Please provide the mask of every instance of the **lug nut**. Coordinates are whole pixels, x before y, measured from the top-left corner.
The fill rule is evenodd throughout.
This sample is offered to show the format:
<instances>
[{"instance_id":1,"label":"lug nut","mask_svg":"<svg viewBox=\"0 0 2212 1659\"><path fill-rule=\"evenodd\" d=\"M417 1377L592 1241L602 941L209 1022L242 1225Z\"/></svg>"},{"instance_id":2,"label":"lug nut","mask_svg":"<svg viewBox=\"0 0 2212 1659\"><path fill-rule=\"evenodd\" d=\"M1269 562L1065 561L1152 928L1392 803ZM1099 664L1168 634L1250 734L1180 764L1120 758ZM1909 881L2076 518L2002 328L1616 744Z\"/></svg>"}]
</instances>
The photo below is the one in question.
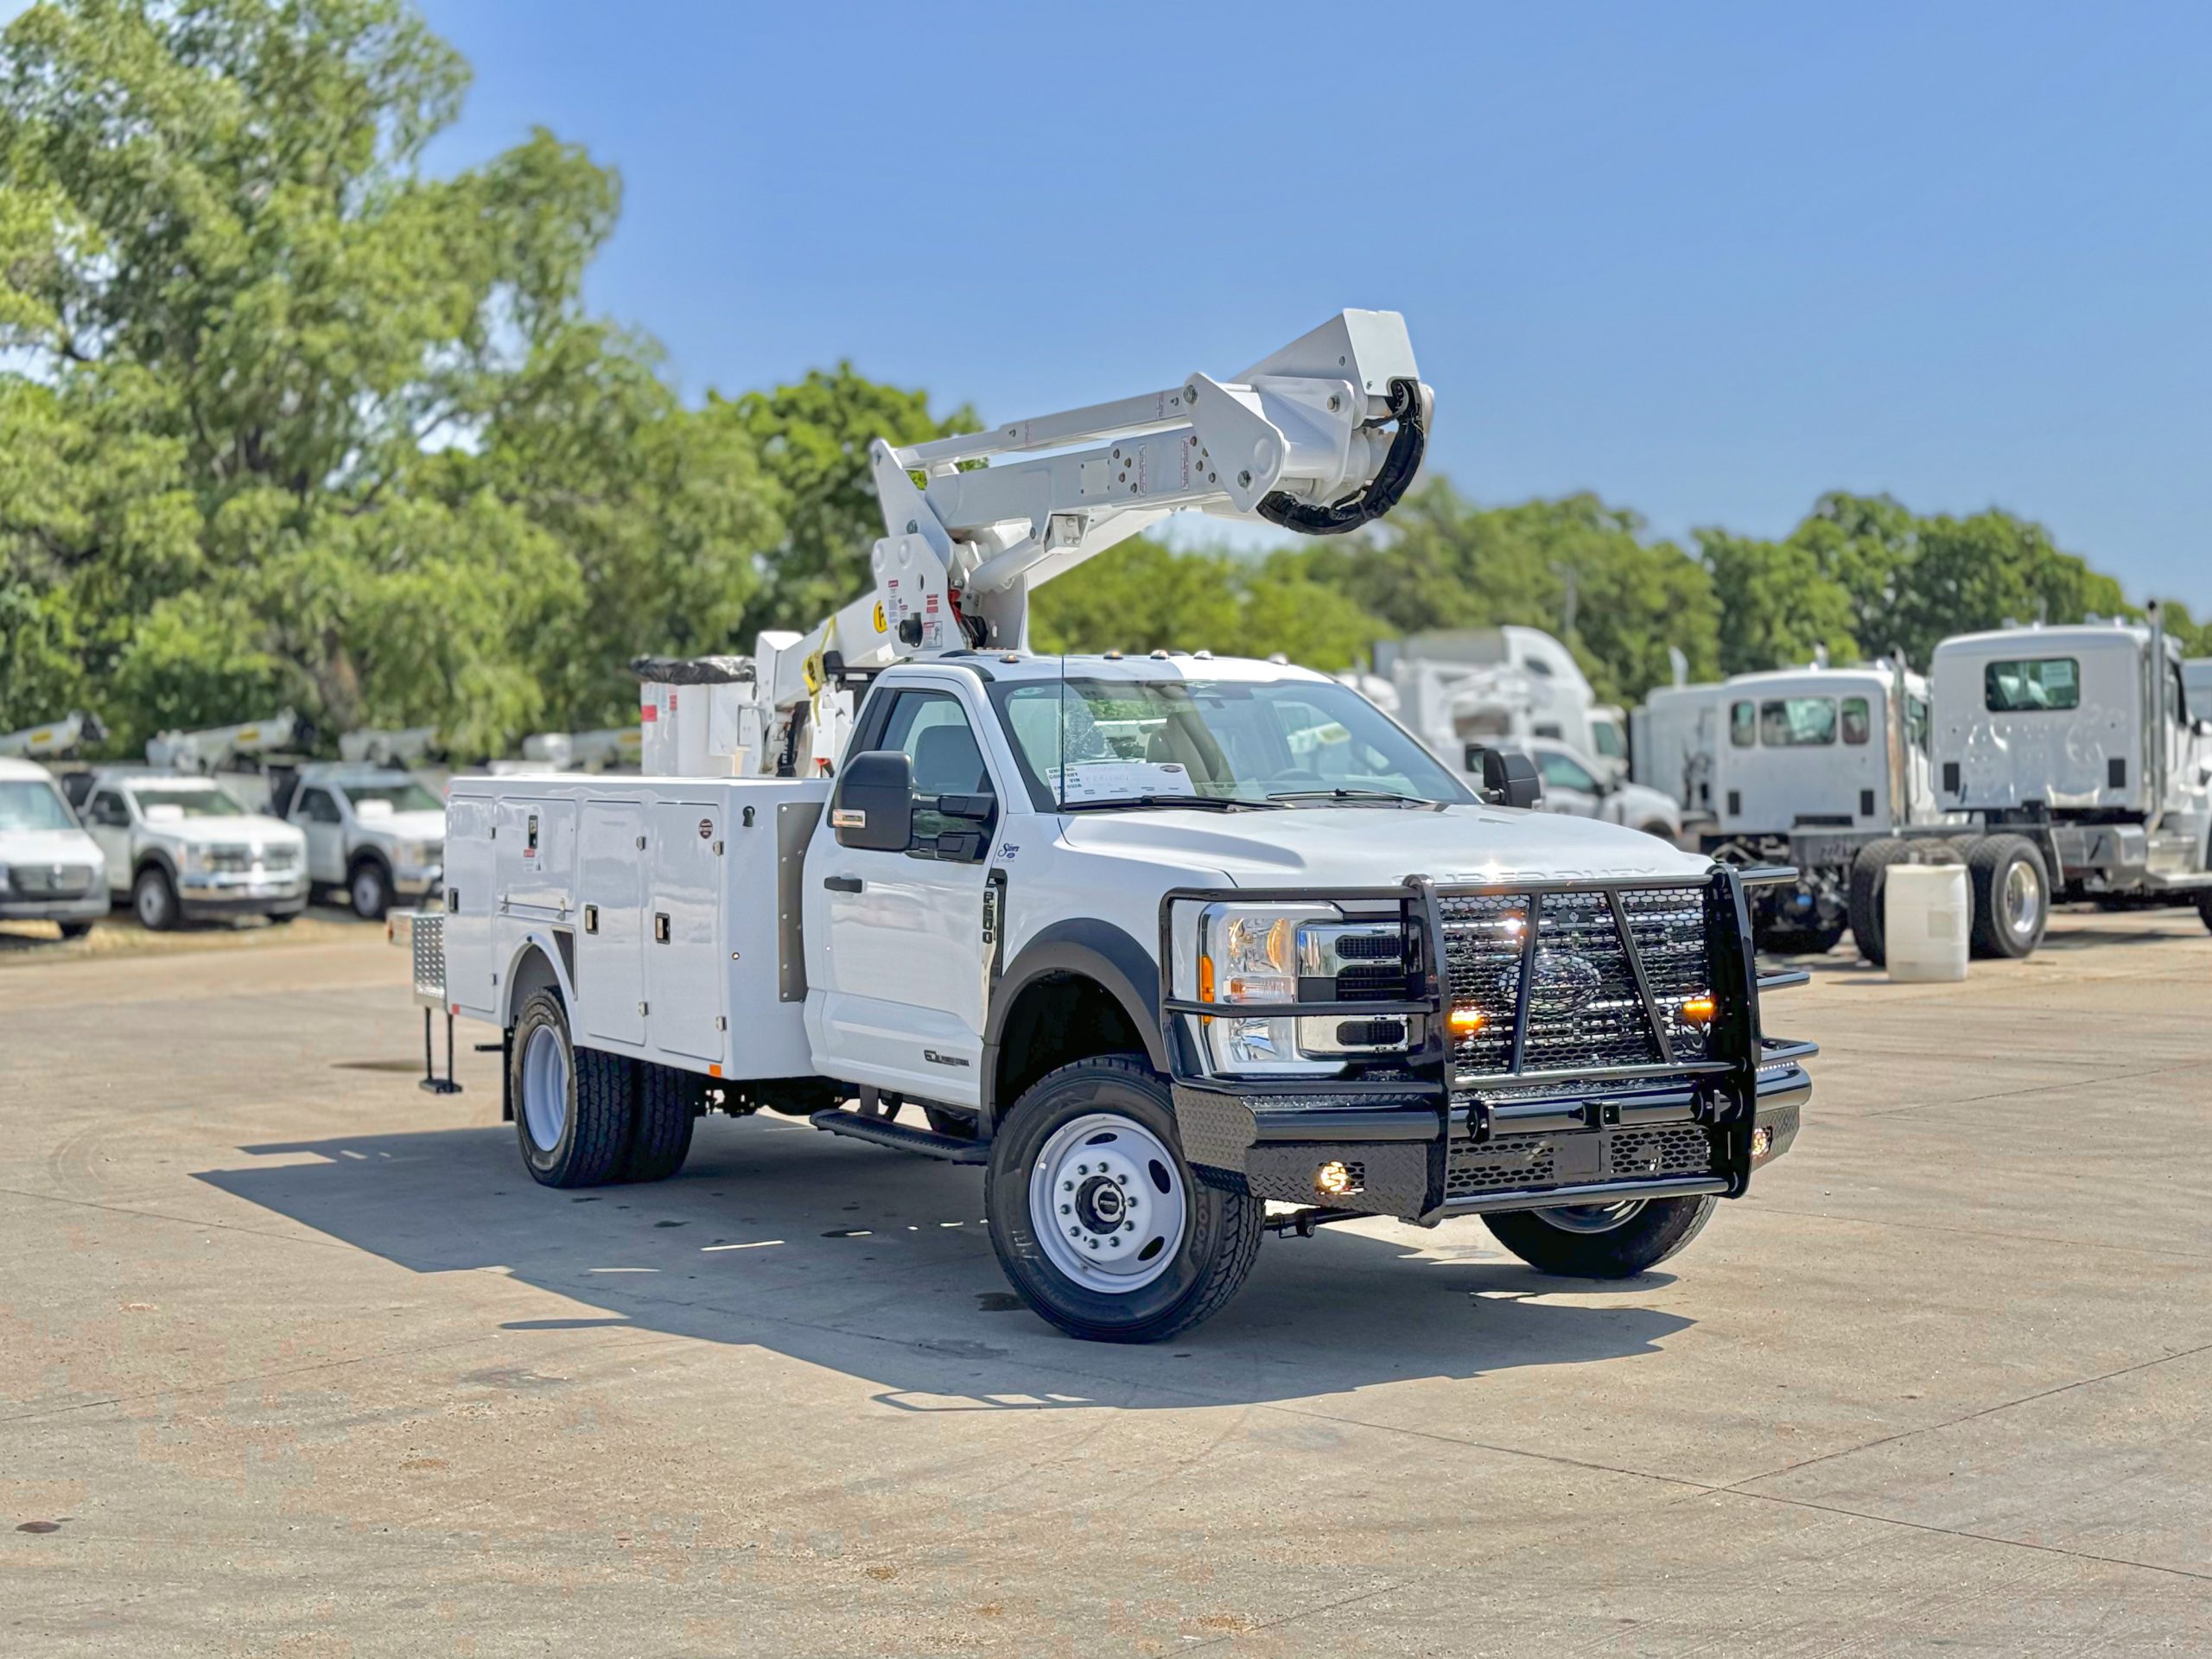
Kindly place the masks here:
<instances>
[{"instance_id":1,"label":"lug nut","mask_svg":"<svg viewBox=\"0 0 2212 1659\"><path fill-rule=\"evenodd\" d=\"M1071 1213L1071 1206L1064 1204L1058 1207L1061 1214L1067 1215Z\"/></svg>"}]
</instances>

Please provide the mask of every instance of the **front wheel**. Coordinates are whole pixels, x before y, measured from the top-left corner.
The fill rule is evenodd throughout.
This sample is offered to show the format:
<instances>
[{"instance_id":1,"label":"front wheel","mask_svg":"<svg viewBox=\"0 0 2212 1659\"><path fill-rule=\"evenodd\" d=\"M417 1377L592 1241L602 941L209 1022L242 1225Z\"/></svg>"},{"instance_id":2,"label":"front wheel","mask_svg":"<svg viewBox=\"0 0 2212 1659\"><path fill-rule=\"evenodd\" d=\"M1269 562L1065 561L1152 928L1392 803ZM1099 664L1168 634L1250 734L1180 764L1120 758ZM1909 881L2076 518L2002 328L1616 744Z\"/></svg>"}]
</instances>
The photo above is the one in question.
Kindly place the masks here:
<instances>
[{"instance_id":1,"label":"front wheel","mask_svg":"<svg viewBox=\"0 0 2212 1659\"><path fill-rule=\"evenodd\" d=\"M132 887L132 908L140 925L152 931L166 931L176 927L181 911L174 885L167 872L157 864L149 864L138 873Z\"/></svg>"},{"instance_id":2,"label":"front wheel","mask_svg":"<svg viewBox=\"0 0 2212 1659\"><path fill-rule=\"evenodd\" d=\"M365 859L354 868L349 877L348 893L352 906L358 917L372 921L384 919L390 906L391 886L389 875L381 863L373 859Z\"/></svg>"},{"instance_id":3,"label":"front wheel","mask_svg":"<svg viewBox=\"0 0 2212 1659\"><path fill-rule=\"evenodd\" d=\"M1084 1339L1131 1343L1165 1340L1218 1312L1249 1275L1262 1236L1264 1202L1198 1179L1179 1151L1169 1090L1141 1056L1110 1056L1081 1061L1051 1072L1025 1092L993 1141L986 1181L986 1209L991 1240L1008 1280L1032 1309L1060 1329Z\"/></svg>"},{"instance_id":4,"label":"front wheel","mask_svg":"<svg viewBox=\"0 0 2212 1659\"><path fill-rule=\"evenodd\" d=\"M1583 1205L1487 1215L1482 1217L1491 1231L1509 1250L1541 1272L1580 1278L1626 1278L1647 1270L1684 1248L1707 1224L1718 1201L1713 1195L1633 1201L1611 1205Z\"/></svg>"}]
</instances>

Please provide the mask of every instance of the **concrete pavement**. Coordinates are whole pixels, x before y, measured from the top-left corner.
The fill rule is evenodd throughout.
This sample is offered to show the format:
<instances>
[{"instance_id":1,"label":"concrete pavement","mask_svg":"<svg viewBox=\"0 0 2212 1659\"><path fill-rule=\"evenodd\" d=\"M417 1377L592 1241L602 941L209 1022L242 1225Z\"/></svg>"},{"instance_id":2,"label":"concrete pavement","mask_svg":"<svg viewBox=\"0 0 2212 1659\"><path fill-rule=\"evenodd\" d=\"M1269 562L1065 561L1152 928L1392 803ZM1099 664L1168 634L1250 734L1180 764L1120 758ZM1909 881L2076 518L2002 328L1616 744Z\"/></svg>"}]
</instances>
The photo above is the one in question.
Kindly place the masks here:
<instances>
[{"instance_id":1,"label":"concrete pavement","mask_svg":"<svg viewBox=\"0 0 2212 1659\"><path fill-rule=\"evenodd\" d=\"M2212 938L2179 912L2063 917L2031 963L1977 965L1964 986L1897 987L1836 956L1769 1007L1770 1028L1822 1041L1814 1111L1796 1150L1663 1270L1620 1286L1540 1279L1466 1221L1430 1233L1380 1222L1267 1244L1251 1283L1222 1317L1166 1347L1120 1350L1065 1340L1011 1300L982 1229L977 1174L840 1141L786 1120L705 1121L687 1169L668 1184L559 1194L531 1184L499 1117L495 1058L463 1052L458 1098L414 1090L421 1033L396 954L373 938L0 968L0 1653L1173 1654L2196 1652L2212 1646Z\"/></svg>"}]
</instances>

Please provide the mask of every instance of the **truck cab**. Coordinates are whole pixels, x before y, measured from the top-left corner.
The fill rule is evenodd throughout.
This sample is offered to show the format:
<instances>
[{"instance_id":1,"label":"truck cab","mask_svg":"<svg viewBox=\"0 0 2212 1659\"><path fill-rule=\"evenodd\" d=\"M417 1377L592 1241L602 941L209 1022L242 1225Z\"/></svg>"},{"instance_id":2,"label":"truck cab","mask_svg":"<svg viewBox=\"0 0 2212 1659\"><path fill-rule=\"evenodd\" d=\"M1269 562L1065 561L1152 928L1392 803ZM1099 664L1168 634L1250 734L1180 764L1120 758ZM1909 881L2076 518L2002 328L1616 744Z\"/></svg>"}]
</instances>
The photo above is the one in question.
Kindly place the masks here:
<instances>
[{"instance_id":1,"label":"truck cab","mask_svg":"<svg viewBox=\"0 0 2212 1659\"><path fill-rule=\"evenodd\" d=\"M409 772L394 768L315 765L301 768L285 796L285 817L306 838L308 879L317 887L343 888L355 912L365 919L382 920L396 899L419 901L435 893L441 880L445 836L445 808L438 796Z\"/></svg>"},{"instance_id":2,"label":"truck cab","mask_svg":"<svg viewBox=\"0 0 2212 1659\"><path fill-rule=\"evenodd\" d=\"M83 830L48 770L33 761L0 756L0 920L54 920L66 938L79 938L111 908L105 857L97 843Z\"/></svg>"},{"instance_id":3,"label":"truck cab","mask_svg":"<svg viewBox=\"0 0 2212 1659\"><path fill-rule=\"evenodd\" d=\"M2201 893L2212 884L2212 721L2191 704L2179 649L2157 624L2115 624L2012 628L1955 637L1940 644L1935 656L1936 797L1946 807L2047 836L2056 878L2071 895Z\"/></svg>"},{"instance_id":4,"label":"truck cab","mask_svg":"<svg viewBox=\"0 0 2212 1659\"><path fill-rule=\"evenodd\" d=\"M127 898L140 925L156 931L175 927L182 920L257 913L283 922L298 915L308 900L304 839L297 830L273 817L249 810L213 779L143 769L111 768L91 773L80 816L86 830L103 853L109 892L117 899Z\"/></svg>"}]
</instances>

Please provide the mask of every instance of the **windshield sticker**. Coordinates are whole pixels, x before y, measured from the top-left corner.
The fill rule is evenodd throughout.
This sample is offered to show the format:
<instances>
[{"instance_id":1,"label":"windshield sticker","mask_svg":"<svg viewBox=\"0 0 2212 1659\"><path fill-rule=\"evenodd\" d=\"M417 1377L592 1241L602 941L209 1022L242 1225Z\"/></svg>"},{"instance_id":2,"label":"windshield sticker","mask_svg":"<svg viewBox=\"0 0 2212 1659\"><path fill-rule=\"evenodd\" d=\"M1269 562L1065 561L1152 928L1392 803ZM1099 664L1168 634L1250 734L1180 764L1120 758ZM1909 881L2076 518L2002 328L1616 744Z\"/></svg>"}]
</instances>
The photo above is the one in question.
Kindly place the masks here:
<instances>
[{"instance_id":1,"label":"windshield sticker","mask_svg":"<svg viewBox=\"0 0 2212 1659\"><path fill-rule=\"evenodd\" d=\"M1065 803L1128 798L1146 796L1194 796L1198 792L1186 768L1179 764L1130 760L1076 761L1058 770L1059 799Z\"/></svg>"}]
</instances>

